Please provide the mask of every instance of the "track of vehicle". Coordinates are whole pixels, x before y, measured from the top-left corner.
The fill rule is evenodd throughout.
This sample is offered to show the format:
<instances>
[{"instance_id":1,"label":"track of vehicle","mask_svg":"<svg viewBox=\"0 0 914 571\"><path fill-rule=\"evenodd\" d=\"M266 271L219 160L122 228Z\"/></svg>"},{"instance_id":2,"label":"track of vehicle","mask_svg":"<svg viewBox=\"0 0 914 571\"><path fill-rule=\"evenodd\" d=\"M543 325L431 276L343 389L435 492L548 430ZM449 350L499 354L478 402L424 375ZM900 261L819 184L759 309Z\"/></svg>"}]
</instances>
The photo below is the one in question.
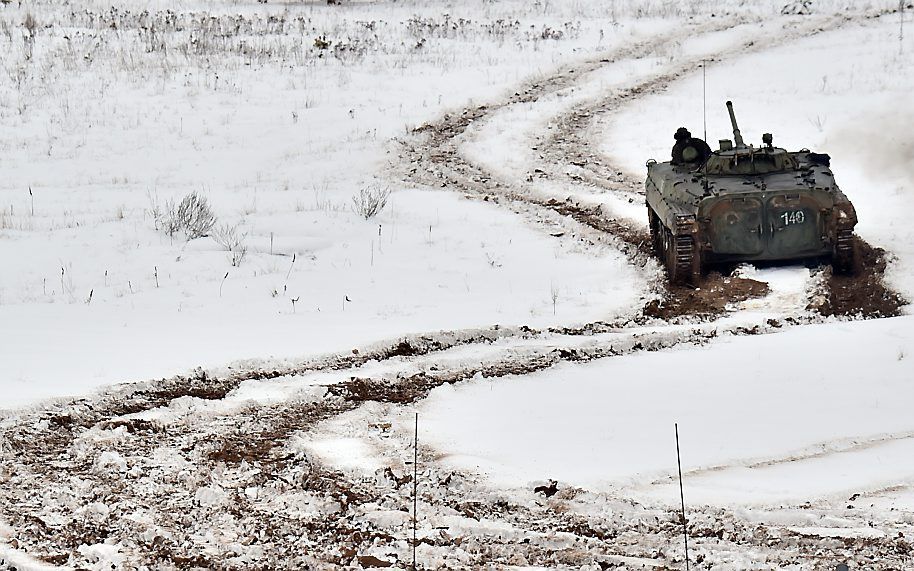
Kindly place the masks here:
<instances>
[{"instance_id":1,"label":"track of vehicle","mask_svg":"<svg viewBox=\"0 0 914 571\"><path fill-rule=\"evenodd\" d=\"M568 196L556 196L525 180L504 180L462 157L459 139L469 126L510 105L532 102L582 80L589 71L649 55L675 36L652 40L563 69L521 87L504 101L471 107L423 126L397 145L400 157L393 170L414 184L446 188L511 209L537 227L562 230L555 239L620 249L640 271L653 298L631 315L544 330L518 327L437 333L383 342L356 352L318 358L284 369L210 372L113 388L98 395L21 412L0 421L0 521L15 530L10 546L49 563L83 566L92 558L79 547L113 541L123 546L125 565L181 568L248 569L404 565L409 551L408 526L394 514L409 514L412 480L406 468L409 434L390 435L377 426L361 429L395 466L368 478L325 466L295 445L295 437L366 406L378 407L379 423L438 387L479 376L494 378L531 373L564 362L581 362L710 341L719 336L765 334L832 315L878 317L896 314L904 301L881 282L887 254L861 242L861 272L850 278L824 270L810 277L810 307L783 308L779 320L721 326L716 320L742 301L767 295L766 283L712 273L698 289L668 285L653 256L649 229ZM513 497L488 489L481 478L440 465L433 449L420 450L419 497L423 531L420 551L426 560L450 559L452 566L520 565L673 568L682 561L681 523L674 511L614 494L564 487L549 498L532 492ZM836 539L798 534L780 526L751 523L726 508L696 507L689 520L694 562L734 564L747 560L775 567L819 568L852 558L872 562L872 569L899 568L912 549L904 537ZM542 177L585 191L640 197L639 185L592 151L585 132L596 116L615 112L629 99L668 88L672 82L696 69L696 61L683 61L677 68L551 118L555 128L543 142ZM302 383L279 402L233 402L230 396L244 383L283 378ZM841 26L844 18L810 21L786 32L780 42ZM682 36L725 29L739 22L723 20L682 30ZM468 347L486 353L472 364L451 354ZM722 59L771 46L756 43L719 54ZM382 375L365 374L368 366L386 366ZM568 163L580 166L571 178L563 167ZM451 522L447 529L436 529L435 518ZM386 549L397 554L397 561L378 555ZM306 381L317 373L324 381Z\"/></svg>"}]
</instances>

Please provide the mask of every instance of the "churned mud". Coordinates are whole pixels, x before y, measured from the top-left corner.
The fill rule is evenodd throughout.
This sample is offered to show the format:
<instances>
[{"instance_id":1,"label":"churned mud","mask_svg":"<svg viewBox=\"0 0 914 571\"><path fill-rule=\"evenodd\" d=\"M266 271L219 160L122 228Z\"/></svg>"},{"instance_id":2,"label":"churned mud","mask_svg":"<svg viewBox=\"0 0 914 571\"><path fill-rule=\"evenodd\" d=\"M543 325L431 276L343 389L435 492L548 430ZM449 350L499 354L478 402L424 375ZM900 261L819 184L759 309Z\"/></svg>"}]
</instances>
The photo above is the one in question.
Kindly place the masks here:
<instances>
[{"instance_id":1,"label":"churned mud","mask_svg":"<svg viewBox=\"0 0 914 571\"><path fill-rule=\"evenodd\" d=\"M615 342L573 347L544 346L459 367L432 362L420 373L394 377L349 377L277 403L211 409L209 382L221 387L218 379L197 377L197 386L173 393L164 407L142 411L130 387L119 388L106 395L56 405L49 410L26 413L0 427L3 447L0 495L0 519L17 530L10 545L50 563L87 566L84 545L115 544L126 567L235 569L367 567L408 566L413 468L406 463L413 453L407 443L391 439L389 421L364 426L366 441L387 446L401 461L368 473L344 473L324 465L299 442L316 424L366 406L400 406L422 400L433 388L480 376L491 379L531 373L565 361L584 361L665 349L684 343L701 345L723 333L711 325L704 329L628 336ZM682 523L674 512L554 483L517 495L488 490L476 477L436 462L433 451L420 450L420 466L416 469L422 533L419 548L456 568L515 565L616 568L636 562L675 569L682 561L676 547ZM831 563L862 554L891 564L910 546L893 538L834 540L796 535L745 521L725 510L694 508L689 515L690 534L695 540L694 562L713 552L716 557L737 557L746 550L763 552L769 563L785 566L804 562ZM132 414L113 418L106 402L133 401ZM772 325L750 330L733 329L728 335L756 334L776 327ZM147 404L159 406L161 394Z\"/></svg>"},{"instance_id":2,"label":"churned mud","mask_svg":"<svg viewBox=\"0 0 914 571\"><path fill-rule=\"evenodd\" d=\"M889 254L881 248L874 247L856 236L858 259L856 271L848 275L832 273L829 268L823 289L810 301L810 308L825 316L841 316L871 318L891 317L900 315L902 307L908 303L902 296L888 287L884 280Z\"/></svg>"}]
</instances>

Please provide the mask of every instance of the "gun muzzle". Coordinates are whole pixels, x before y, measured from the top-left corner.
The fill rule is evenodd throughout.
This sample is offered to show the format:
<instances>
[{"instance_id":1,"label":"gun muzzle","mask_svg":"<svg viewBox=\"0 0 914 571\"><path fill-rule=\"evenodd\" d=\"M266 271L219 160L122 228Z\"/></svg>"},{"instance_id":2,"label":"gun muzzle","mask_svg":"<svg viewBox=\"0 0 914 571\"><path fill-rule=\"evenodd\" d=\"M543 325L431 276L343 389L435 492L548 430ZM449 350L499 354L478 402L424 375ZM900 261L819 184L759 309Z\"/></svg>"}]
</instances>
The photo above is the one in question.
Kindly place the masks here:
<instances>
[{"instance_id":1,"label":"gun muzzle","mask_svg":"<svg viewBox=\"0 0 914 571\"><path fill-rule=\"evenodd\" d=\"M739 129L737 123L733 108L733 105L731 101L727 101L726 104L730 119L734 135L734 140L736 148L745 147L745 145Z\"/></svg>"}]
</instances>

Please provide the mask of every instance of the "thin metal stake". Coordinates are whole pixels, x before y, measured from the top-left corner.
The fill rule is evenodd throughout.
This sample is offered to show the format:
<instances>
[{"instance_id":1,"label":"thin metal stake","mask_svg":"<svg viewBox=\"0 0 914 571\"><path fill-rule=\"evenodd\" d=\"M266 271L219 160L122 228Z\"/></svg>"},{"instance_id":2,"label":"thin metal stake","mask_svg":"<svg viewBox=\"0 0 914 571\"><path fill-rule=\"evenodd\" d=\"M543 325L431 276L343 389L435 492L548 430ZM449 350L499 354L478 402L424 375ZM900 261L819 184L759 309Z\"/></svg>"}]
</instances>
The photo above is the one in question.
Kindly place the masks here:
<instances>
[{"instance_id":1,"label":"thin metal stake","mask_svg":"<svg viewBox=\"0 0 914 571\"><path fill-rule=\"evenodd\" d=\"M681 468L681 463L679 442L678 429L678 423L674 423L676 438L677 461L679 476L679 480L681 500L683 529L685 546L685 550L686 570L689 571L688 539L687 525L686 520Z\"/></svg>"},{"instance_id":2,"label":"thin metal stake","mask_svg":"<svg viewBox=\"0 0 914 571\"><path fill-rule=\"evenodd\" d=\"M414 451L414 460L413 464L414 468L413 489L413 530L412 553L412 567L413 571L416 571L416 556L417 534L417 466L418 430L418 413L415 413Z\"/></svg>"}]
</instances>

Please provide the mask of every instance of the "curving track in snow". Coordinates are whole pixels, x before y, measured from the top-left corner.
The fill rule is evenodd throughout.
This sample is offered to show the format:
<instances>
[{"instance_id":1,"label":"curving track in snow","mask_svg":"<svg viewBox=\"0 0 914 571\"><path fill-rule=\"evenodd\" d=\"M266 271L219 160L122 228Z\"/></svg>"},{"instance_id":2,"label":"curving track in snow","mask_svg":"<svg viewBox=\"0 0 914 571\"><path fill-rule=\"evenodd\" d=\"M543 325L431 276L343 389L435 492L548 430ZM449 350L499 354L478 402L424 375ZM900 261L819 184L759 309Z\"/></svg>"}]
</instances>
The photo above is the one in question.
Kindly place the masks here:
<instances>
[{"instance_id":1,"label":"curving track in snow","mask_svg":"<svg viewBox=\"0 0 914 571\"><path fill-rule=\"evenodd\" d=\"M675 35L625 48L602 58L558 70L549 80L537 79L503 102L472 107L417 129L420 138L403 142L408 178L416 183L447 186L486 200L497 200L533 219L552 219L559 213L570 236L591 243L605 243L608 236L629 258L634 265L645 268L643 277L668 306L662 317L708 312L704 303L722 305L747 295L742 280L719 281L716 275L709 276L702 289L717 288L711 300L687 287L672 286L656 278L660 271L653 262L644 211L642 181L632 179L596 151L590 128L597 118L610 116L633 98L665 90L676 80L699 70L703 60L719 60L736 57L837 28L850 19L837 16L824 20L794 22L775 33L759 24L743 29L743 21L724 21L688 27ZM886 264L884 252L861 241L863 264L858 275L850 277L828 275L821 283L825 301L814 308L822 314L879 317L896 315L904 300L881 282ZM668 63L656 55L673 46L688 56ZM766 290L755 289L752 296Z\"/></svg>"}]
</instances>

